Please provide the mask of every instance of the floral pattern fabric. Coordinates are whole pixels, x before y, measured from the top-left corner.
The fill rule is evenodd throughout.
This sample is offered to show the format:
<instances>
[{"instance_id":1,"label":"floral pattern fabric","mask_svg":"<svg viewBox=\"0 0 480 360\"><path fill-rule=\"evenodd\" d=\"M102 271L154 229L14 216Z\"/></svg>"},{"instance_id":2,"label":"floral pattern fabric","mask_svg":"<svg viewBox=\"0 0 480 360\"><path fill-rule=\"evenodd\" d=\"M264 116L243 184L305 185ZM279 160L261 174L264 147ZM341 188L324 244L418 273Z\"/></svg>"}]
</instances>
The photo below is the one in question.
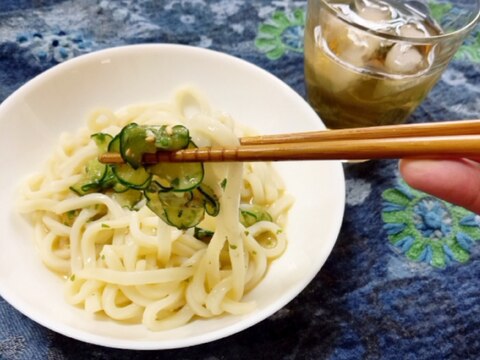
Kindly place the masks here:
<instances>
[{"instance_id":1,"label":"floral pattern fabric","mask_svg":"<svg viewBox=\"0 0 480 360\"><path fill-rule=\"evenodd\" d=\"M480 357L480 285L480 217L465 210L409 188L399 178L396 160L345 164L347 196L345 217L340 236L325 266L308 287L285 308L261 323L240 333L212 343L179 350L144 352L110 349L83 343L55 333L29 320L0 298L0 359L157 359L170 358L193 359L442 359L471 359ZM0 102L25 82L54 65L83 54L109 47L137 43L177 43L209 48L238 56L273 73L304 96L303 73L303 34L305 21L306 1L284 0L4 0L0 2ZM420 122L480 118L480 34L474 30L428 97L408 121ZM443 16L448 9L432 2L435 16Z\"/></svg>"}]
</instances>

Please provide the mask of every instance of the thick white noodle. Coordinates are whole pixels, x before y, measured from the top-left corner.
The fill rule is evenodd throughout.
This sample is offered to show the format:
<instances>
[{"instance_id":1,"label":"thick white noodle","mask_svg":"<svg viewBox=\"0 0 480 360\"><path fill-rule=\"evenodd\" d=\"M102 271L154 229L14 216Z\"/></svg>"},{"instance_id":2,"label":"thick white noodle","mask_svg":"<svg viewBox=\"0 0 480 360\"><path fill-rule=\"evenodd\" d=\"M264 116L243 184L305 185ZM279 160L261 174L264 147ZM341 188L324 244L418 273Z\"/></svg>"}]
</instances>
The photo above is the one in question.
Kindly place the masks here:
<instances>
[{"instance_id":1,"label":"thick white noodle","mask_svg":"<svg viewBox=\"0 0 480 360\"><path fill-rule=\"evenodd\" d=\"M244 136L246 130L238 128L232 119L224 114L213 111L200 93L190 88L177 91L172 102L128 106L115 112L108 109L97 109L87 121L87 128L79 130L77 134L62 134L58 146L42 171L31 176L25 183L20 192L19 211L29 216L34 225L34 236L43 262L53 271L65 277L65 298L70 304L84 308L89 313L102 313L118 321L141 322L153 332L181 326L198 317L208 318L226 313L243 314L253 310L256 303L242 301L244 295L260 283L268 270L269 263L284 252L288 242L283 231L288 210L294 201L286 194L282 182L269 163L211 163L205 164L205 183L211 187L219 197L220 212L216 218L207 216L199 226L215 232L209 243L196 239L192 230L181 231L163 222L144 205L135 211L123 208L108 194L94 193L79 197L68 188L81 179L86 164L98 154L90 135L97 132L116 134L128 123L160 125L182 124L189 128L193 141L198 145L238 145L238 136ZM239 222L239 208L241 202L261 205L270 211L273 221L261 221L247 228Z\"/></svg>"}]
</instances>

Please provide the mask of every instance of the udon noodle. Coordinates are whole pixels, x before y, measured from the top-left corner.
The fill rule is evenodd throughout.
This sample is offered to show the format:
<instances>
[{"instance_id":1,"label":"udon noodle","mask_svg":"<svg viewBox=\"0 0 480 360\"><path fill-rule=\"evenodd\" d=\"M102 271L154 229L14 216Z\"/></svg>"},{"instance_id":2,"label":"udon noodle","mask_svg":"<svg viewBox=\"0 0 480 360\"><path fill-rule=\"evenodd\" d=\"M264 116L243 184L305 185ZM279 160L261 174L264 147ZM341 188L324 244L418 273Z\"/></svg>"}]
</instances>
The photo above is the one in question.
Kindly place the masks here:
<instances>
[{"instance_id":1,"label":"udon noodle","mask_svg":"<svg viewBox=\"0 0 480 360\"><path fill-rule=\"evenodd\" d=\"M212 110L199 92L189 88L178 90L169 102L129 106L114 112L108 109L98 109L88 118L88 126L74 134L63 134L55 151L43 169L29 178L21 189L20 212L28 215L33 224L35 241L42 260L47 267L65 278L65 296L68 303L83 308L89 313L98 315L103 314L115 320L142 323L150 330L157 331L178 327L198 317L209 318L226 313L243 314L255 308L255 302L243 300L244 295L255 287L265 275L271 261L283 253L288 243L283 230L292 198L285 192L282 182L269 163L205 163L205 183L212 188L219 197L220 211L216 218L207 215L199 226L215 233L209 242L195 238L193 229L180 230L165 223L144 204L133 210L121 207L111 193L91 193L80 197L69 189L80 179L87 163L99 153L89 135L99 132L115 135L128 123L159 125L182 124L188 128L193 141L199 146L210 145L237 145L239 137L247 134L226 115ZM268 210L273 221L262 220L246 227L239 220L240 204L257 204Z\"/></svg>"}]
</instances>

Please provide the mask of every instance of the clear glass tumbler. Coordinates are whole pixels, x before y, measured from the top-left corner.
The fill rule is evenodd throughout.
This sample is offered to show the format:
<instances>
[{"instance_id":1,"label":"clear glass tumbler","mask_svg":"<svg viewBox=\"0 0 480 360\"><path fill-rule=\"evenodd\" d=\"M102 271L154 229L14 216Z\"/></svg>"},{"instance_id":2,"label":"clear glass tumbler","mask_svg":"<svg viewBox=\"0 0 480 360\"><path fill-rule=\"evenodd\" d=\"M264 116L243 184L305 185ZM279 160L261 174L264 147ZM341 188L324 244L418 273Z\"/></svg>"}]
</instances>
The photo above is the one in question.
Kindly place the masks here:
<instances>
[{"instance_id":1,"label":"clear glass tumbler","mask_svg":"<svg viewBox=\"0 0 480 360\"><path fill-rule=\"evenodd\" d=\"M480 0L460 0L456 1L432 0L400 1L393 0L308 0L307 18L305 33L305 78L308 100L328 128L346 128L396 124L404 122L429 93L468 34L474 28L480 17Z\"/></svg>"}]
</instances>

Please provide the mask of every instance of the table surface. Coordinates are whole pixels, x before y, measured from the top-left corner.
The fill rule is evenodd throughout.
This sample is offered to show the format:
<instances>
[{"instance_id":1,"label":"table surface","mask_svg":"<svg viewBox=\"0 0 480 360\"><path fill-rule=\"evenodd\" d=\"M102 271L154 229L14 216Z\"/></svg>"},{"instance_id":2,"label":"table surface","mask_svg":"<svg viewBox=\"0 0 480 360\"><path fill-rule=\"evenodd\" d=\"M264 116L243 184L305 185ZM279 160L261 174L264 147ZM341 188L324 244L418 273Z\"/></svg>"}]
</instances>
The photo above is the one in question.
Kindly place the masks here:
<instances>
[{"instance_id":1,"label":"table surface","mask_svg":"<svg viewBox=\"0 0 480 360\"><path fill-rule=\"evenodd\" d=\"M336 246L320 273L298 297L277 313L259 324L240 333L212 343L177 350L142 352L110 349L83 343L55 333L29 320L0 298L0 358L5 359L159 359L163 358L196 359L338 359L377 358L400 359L480 358L480 217L407 187L399 177L396 161L371 161L366 163L345 165L347 191L345 219ZM222 51L254 63L276 75L304 97L302 41L306 1L226 0L1 0L0 5L0 102L29 79L51 67L72 57L104 48L132 43L181 43ZM409 122L480 118L480 35L475 31L462 47L436 87L409 120Z\"/></svg>"}]
</instances>

